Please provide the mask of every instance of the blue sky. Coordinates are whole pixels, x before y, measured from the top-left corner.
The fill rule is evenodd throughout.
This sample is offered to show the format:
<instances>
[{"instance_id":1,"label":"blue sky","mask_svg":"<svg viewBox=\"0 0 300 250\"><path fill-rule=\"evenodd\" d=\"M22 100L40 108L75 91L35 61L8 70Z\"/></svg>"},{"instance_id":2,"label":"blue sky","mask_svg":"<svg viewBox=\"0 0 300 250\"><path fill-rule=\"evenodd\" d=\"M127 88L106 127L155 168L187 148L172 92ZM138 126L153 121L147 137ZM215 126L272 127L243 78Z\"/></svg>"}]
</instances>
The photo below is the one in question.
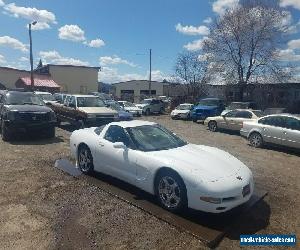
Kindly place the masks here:
<instances>
[{"instance_id":1,"label":"blue sky","mask_svg":"<svg viewBox=\"0 0 300 250\"><path fill-rule=\"evenodd\" d=\"M29 69L28 34L27 24L32 20L37 20L38 24L33 32L33 44L35 64L41 57L44 63L71 64L97 66L102 66L103 70L99 75L99 80L107 82L114 82L139 78L147 78L149 63L149 48L152 48L152 56L153 79L161 80L172 75L175 62L178 53L185 50L193 50L201 52L201 41L209 32L208 28L211 20L221 14L227 8L237 4L238 0L218 0L214 1L192 0L103 0L98 1L94 0L48 0L18 1L0 0L0 65L24 69ZM300 62L300 0L281 0L281 6L291 13L290 25L294 28L289 39L294 41L281 50L285 59Z\"/></svg>"}]
</instances>

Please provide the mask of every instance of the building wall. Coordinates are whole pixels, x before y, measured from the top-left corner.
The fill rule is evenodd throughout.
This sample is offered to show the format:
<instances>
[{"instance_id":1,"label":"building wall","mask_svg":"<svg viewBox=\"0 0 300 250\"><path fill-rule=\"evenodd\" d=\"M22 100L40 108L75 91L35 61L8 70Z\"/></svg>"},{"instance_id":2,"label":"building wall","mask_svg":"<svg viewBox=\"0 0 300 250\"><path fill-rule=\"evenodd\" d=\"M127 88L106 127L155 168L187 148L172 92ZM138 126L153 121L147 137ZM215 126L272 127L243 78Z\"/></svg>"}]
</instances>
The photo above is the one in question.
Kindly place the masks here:
<instances>
[{"instance_id":1,"label":"building wall","mask_svg":"<svg viewBox=\"0 0 300 250\"><path fill-rule=\"evenodd\" d=\"M24 70L20 70L9 68L0 67L0 83L6 87L7 88L16 88L15 84L18 79L22 77L28 77L30 76L30 72Z\"/></svg>"},{"instance_id":2,"label":"building wall","mask_svg":"<svg viewBox=\"0 0 300 250\"><path fill-rule=\"evenodd\" d=\"M126 99L131 101L138 102L142 99L148 94L149 88L149 82L146 80L135 80L131 81L116 83L113 85L113 89L112 94L116 96L119 99ZM151 92L155 91L155 95L153 92L152 96L159 96L164 94L164 87L165 83L164 83L153 81L151 84Z\"/></svg>"},{"instance_id":3,"label":"building wall","mask_svg":"<svg viewBox=\"0 0 300 250\"><path fill-rule=\"evenodd\" d=\"M49 72L53 80L62 87L60 91L74 94L78 94L80 93L85 94L89 92L93 92L98 91L98 69L90 67L78 67L53 65L49 65Z\"/></svg>"}]
</instances>

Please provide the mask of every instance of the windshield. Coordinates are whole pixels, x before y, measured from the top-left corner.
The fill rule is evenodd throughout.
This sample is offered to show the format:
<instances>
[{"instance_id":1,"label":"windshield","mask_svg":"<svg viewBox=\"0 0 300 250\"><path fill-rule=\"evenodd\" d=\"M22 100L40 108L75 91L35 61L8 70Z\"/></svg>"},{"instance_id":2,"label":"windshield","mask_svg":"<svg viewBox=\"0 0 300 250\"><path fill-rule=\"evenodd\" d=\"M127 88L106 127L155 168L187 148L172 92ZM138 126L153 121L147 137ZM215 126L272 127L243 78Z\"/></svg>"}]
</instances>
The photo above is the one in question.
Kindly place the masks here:
<instances>
[{"instance_id":1,"label":"windshield","mask_svg":"<svg viewBox=\"0 0 300 250\"><path fill-rule=\"evenodd\" d=\"M160 126L144 125L145 126L140 126L126 129L129 134L139 150L144 151L154 151L165 150L173 148L181 147L187 144L186 142L182 140L174 134L166 129Z\"/></svg>"},{"instance_id":2,"label":"windshield","mask_svg":"<svg viewBox=\"0 0 300 250\"><path fill-rule=\"evenodd\" d=\"M109 105L108 103L109 107L117 111L121 111L124 109L117 103L109 103Z\"/></svg>"},{"instance_id":3,"label":"windshield","mask_svg":"<svg viewBox=\"0 0 300 250\"><path fill-rule=\"evenodd\" d=\"M175 109L180 110L190 110L191 109L191 105L180 105Z\"/></svg>"},{"instance_id":4,"label":"windshield","mask_svg":"<svg viewBox=\"0 0 300 250\"><path fill-rule=\"evenodd\" d=\"M219 104L219 100L207 99L206 99L199 101L200 102L196 105L211 106L218 106Z\"/></svg>"},{"instance_id":5,"label":"windshield","mask_svg":"<svg viewBox=\"0 0 300 250\"><path fill-rule=\"evenodd\" d=\"M264 115L262 111L251 111L258 117L263 117Z\"/></svg>"},{"instance_id":6,"label":"windshield","mask_svg":"<svg viewBox=\"0 0 300 250\"><path fill-rule=\"evenodd\" d=\"M51 94L37 94L38 96L42 98L42 100L47 101L55 101L55 99L53 95Z\"/></svg>"},{"instance_id":7,"label":"windshield","mask_svg":"<svg viewBox=\"0 0 300 250\"><path fill-rule=\"evenodd\" d=\"M19 93L9 93L5 96L7 96L7 104L10 105L25 105L23 104L37 105L44 106L44 104L42 100L36 95L32 93L27 93L21 92Z\"/></svg>"},{"instance_id":8,"label":"windshield","mask_svg":"<svg viewBox=\"0 0 300 250\"><path fill-rule=\"evenodd\" d=\"M77 106L80 107L105 107L105 105L103 101L98 97L77 97Z\"/></svg>"},{"instance_id":9,"label":"windshield","mask_svg":"<svg viewBox=\"0 0 300 250\"><path fill-rule=\"evenodd\" d=\"M142 101L142 104L150 104L152 100L148 99L146 99Z\"/></svg>"}]
</instances>

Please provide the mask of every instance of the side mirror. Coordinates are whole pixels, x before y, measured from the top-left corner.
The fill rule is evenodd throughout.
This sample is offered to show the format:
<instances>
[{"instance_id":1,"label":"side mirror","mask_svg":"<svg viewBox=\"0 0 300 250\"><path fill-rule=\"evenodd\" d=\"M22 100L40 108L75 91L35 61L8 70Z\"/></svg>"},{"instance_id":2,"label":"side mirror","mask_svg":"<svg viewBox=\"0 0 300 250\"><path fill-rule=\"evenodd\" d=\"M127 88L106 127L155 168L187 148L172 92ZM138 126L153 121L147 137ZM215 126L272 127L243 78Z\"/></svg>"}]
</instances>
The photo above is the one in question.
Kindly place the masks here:
<instances>
[{"instance_id":1,"label":"side mirror","mask_svg":"<svg viewBox=\"0 0 300 250\"><path fill-rule=\"evenodd\" d=\"M115 142L114 144L113 142L113 147L116 148L123 149L121 148L126 149L126 145L122 142Z\"/></svg>"}]
</instances>

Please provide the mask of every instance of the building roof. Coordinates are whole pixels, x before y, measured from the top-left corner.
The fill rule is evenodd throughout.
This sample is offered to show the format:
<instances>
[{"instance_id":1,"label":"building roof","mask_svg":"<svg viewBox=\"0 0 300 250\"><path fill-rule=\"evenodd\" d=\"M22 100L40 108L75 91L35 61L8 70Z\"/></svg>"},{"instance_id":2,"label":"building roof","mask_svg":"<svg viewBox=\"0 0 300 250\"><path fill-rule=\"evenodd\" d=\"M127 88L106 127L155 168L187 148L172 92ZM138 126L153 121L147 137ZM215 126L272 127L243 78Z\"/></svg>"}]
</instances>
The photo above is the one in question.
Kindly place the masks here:
<instances>
[{"instance_id":1,"label":"building roof","mask_svg":"<svg viewBox=\"0 0 300 250\"><path fill-rule=\"evenodd\" d=\"M36 69L36 70L49 66L64 67L70 67L85 68L89 68L99 70L102 68L100 67L87 66L81 65L71 65L55 64L45 64L47 65L42 65L44 66Z\"/></svg>"},{"instance_id":2,"label":"building roof","mask_svg":"<svg viewBox=\"0 0 300 250\"><path fill-rule=\"evenodd\" d=\"M131 80L127 81L114 83L111 84L114 85L115 85L123 83L135 83L142 82L149 83L149 80ZM170 83L165 82L153 81L152 79L151 83L157 83L165 85L169 85Z\"/></svg>"},{"instance_id":3,"label":"building roof","mask_svg":"<svg viewBox=\"0 0 300 250\"><path fill-rule=\"evenodd\" d=\"M30 73L30 71L17 69L15 68L8 67L4 67L0 66L0 69L10 70L17 71L21 72Z\"/></svg>"},{"instance_id":4,"label":"building roof","mask_svg":"<svg viewBox=\"0 0 300 250\"><path fill-rule=\"evenodd\" d=\"M44 87L53 88L60 88L60 86L50 77L46 75L35 75L34 78L34 86ZM31 78L29 77L23 77L18 80L21 80L25 85L30 86L31 84Z\"/></svg>"}]
</instances>

